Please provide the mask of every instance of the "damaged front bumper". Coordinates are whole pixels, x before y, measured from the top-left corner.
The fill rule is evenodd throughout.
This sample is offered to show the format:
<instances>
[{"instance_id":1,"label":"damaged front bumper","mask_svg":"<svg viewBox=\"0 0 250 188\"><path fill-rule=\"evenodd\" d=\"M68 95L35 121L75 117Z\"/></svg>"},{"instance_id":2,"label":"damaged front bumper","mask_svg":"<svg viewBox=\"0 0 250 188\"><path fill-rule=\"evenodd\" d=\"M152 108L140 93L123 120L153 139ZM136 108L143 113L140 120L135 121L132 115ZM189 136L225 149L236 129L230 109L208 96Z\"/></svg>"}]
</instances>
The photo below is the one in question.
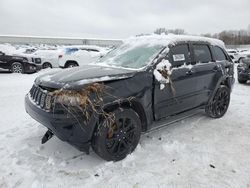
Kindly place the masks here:
<instances>
[{"instance_id":1,"label":"damaged front bumper","mask_svg":"<svg viewBox=\"0 0 250 188\"><path fill-rule=\"evenodd\" d=\"M25 107L26 111L31 117L39 122L49 129L49 131L55 135L60 139L67 142L78 149L87 153L89 152L89 148L91 144L91 140L93 133L95 129L96 122L96 118L93 116L89 119L87 124L82 118L84 117L67 114L62 111L56 112L58 111L47 111L43 109L38 105L34 102L30 95L31 94L27 94L25 98Z\"/></svg>"}]
</instances>

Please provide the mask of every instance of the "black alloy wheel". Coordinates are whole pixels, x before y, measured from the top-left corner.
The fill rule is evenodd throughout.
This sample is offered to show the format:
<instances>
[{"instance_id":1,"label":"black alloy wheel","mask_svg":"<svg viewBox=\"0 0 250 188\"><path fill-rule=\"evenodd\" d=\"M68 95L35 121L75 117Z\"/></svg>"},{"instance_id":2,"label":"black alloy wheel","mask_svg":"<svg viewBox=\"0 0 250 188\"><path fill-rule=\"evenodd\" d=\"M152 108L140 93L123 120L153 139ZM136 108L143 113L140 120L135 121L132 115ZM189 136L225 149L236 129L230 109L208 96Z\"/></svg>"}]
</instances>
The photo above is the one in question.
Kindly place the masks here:
<instances>
[{"instance_id":1,"label":"black alloy wheel","mask_svg":"<svg viewBox=\"0 0 250 188\"><path fill-rule=\"evenodd\" d=\"M23 65L21 63L17 62L16 62L11 65L11 69L12 73L24 73Z\"/></svg>"},{"instance_id":2,"label":"black alloy wheel","mask_svg":"<svg viewBox=\"0 0 250 188\"><path fill-rule=\"evenodd\" d=\"M134 150L138 144L140 138L141 130L141 122L139 117L136 112L131 109L119 109L114 111L114 120L104 120L99 126L94 136L92 146L94 150L99 156L108 161L118 161L123 159L129 154L134 151Z\"/></svg>"},{"instance_id":3,"label":"black alloy wheel","mask_svg":"<svg viewBox=\"0 0 250 188\"><path fill-rule=\"evenodd\" d=\"M208 105L207 105L206 109L206 113L211 117L215 118L219 118L223 116L226 112L229 106L230 100L230 92L229 88L223 85L221 85L217 91L215 95L212 100L212 102Z\"/></svg>"}]
</instances>

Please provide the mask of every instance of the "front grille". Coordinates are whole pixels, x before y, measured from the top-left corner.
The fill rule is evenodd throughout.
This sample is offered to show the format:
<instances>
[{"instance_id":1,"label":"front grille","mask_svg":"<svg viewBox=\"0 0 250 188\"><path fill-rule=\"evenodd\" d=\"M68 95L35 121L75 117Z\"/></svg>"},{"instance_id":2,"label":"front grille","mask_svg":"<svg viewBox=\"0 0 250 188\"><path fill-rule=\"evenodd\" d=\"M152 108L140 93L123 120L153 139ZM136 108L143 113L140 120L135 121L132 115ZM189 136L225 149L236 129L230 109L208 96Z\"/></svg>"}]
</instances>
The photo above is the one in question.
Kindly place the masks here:
<instances>
[{"instance_id":1,"label":"front grille","mask_svg":"<svg viewBox=\"0 0 250 188\"><path fill-rule=\"evenodd\" d=\"M31 89L29 93L31 98L33 101L34 102L40 107L44 109L49 110L51 109L52 99L52 98L48 93L47 91L40 88L39 86L33 85L33 87Z\"/></svg>"}]
</instances>

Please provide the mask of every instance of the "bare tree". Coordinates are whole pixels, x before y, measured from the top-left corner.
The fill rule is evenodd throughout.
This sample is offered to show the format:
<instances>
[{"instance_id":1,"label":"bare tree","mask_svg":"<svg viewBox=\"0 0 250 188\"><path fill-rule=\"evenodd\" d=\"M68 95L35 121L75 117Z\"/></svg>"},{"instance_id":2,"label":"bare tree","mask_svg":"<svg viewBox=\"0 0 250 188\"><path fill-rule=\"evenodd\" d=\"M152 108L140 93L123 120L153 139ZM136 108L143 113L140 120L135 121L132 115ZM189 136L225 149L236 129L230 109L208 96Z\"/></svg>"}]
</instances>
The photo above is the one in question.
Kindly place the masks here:
<instances>
[{"instance_id":1,"label":"bare tree","mask_svg":"<svg viewBox=\"0 0 250 188\"><path fill-rule=\"evenodd\" d=\"M156 34L160 34L158 35L163 34L171 34L169 33L173 34L180 35L186 34L184 29L178 29L180 28L174 29L170 29L162 28L158 28L153 32Z\"/></svg>"}]
</instances>

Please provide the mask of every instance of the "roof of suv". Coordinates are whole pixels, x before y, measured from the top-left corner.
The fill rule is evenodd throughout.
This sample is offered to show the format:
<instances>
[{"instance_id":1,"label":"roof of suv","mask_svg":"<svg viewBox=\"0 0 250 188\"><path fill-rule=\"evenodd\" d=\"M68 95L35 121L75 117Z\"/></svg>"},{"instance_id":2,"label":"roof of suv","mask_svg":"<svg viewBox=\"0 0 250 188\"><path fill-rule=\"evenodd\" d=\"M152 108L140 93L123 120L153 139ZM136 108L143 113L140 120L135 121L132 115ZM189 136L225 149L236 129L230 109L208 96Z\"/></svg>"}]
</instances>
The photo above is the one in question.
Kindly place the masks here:
<instances>
[{"instance_id":1,"label":"roof of suv","mask_svg":"<svg viewBox=\"0 0 250 188\"><path fill-rule=\"evenodd\" d=\"M219 47L225 48L224 42L220 40L216 39L198 36L182 35L176 35L172 34L164 35L157 35L153 34L155 35L149 35L136 37L132 37L123 41L124 43L128 43L134 45L141 45L145 44L152 45L162 45L167 46L172 44L173 45L174 45L179 42L204 42L208 43L212 45L221 46Z\"/></svg>"}]
</instances>

